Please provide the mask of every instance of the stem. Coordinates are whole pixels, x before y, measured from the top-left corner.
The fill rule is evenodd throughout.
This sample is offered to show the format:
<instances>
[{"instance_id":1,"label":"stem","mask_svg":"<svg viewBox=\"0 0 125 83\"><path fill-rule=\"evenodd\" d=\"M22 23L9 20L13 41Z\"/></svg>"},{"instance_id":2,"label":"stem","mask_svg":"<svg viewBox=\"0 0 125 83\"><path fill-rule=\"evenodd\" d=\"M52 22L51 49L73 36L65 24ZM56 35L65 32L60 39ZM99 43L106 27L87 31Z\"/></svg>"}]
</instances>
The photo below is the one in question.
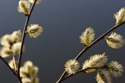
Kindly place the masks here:
<instances>
[{"instance_id":1,"label":"stem","mask_svg":"<svg viewBox=\"0 0 125 83\"><path fill-rule=\"evenodd\" d=\"M32 12L37 0L35 0L35 1L32 6L30 12L28 16L27 14L27 17L24 28L23 33L21 44L21 49L19 54L18 63L18 67L17 72L18 76L20 76L20 72L19 74L21 62L22 54L23 46L26 34L25 32L27 28L28 23Z\"/></svg>"},{"instance_id":2,"label":"stem","mask_svg":"<svg viewBox=\"0 0 125 83\"><path fill-rule=\"evenodd\" d=\"M17 66L14 54L13 56L13 62L15 69L16 72L17 70Z\"/></svg>"},{"instance_id":3,"label":"stem","mask_svg":"<svg viewBox=\"0 0 125 83\"><path fill-rule=\"evenodd\" d=\"M73 75L83 72L81 73L86 73L86 70L93 69L102 69L103 68L108 69L108 65L104 65L103 67L92 67L84 69L82 69L78 71L74 74L67 75L66 77L61 80L63 81L67 79L72 76L75 76Z\"/></svg>"},{"instance_id":4,"label":"stem","mask_svg":"<svg viewBox=\"0 0 125 83\"><path fill-rule=\"evenodd\" d=\"M90 48L95 44L102 39L108 34L115 29L124 24L125 24L125 21L121 23L117 25L116 25L110 29L98 38L92 43L87 47L84 48L75 58L75 60L78 60L82 55L83 54ZM65 70L59 79L56 83L61 83L63 78L64 78L67 73Z\"/></svg>"},{"instance_id":5,"label":"stem","mask_svg":"<svg viewBox=\"0 0 125 83\"><path fill-rule=\"evenodd\" d=\"M4 59L0 56L0 58L5 64L9 69L17 78L20 82L21 81L20 77L16 74L17 73L13 71L13 70Z\"/></svg>"},{"instance_id":6,"label":"stem","mask_svg":"<svg viewBox=\"0 0 125 83\"><path fill-rule=\"evenodd\" d=\"M123 22L121 23L117 25L116 25L110 29L98 38L92 43L87 47L86 47L77 55L75 59L78 60L82 55L84 53L95 44L102 39L108 34L115 29L119 27L124 24L125 24L125 22Z\"/></svg>"}]
</instances>

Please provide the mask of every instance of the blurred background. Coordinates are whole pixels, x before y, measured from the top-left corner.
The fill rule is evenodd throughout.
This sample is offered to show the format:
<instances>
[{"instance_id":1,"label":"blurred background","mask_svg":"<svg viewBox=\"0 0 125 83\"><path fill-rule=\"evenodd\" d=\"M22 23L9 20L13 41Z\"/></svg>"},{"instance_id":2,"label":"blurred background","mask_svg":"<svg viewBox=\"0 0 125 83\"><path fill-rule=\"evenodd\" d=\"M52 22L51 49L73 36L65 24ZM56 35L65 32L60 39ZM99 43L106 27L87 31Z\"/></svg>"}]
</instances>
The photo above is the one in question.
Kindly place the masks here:
<instances>
[{"instance_id":1,"label":"blurred background","mask_svg":"<svg viewBox=\"0 0 125 83\"><path fill-rule=\"evenodd\" d=\"M36 5L31 16L29 23L29 26L32 22L34 24L38 24L43 27L43 33L37 38L31 38L27 34L25 41L26 50L23 54L22 60L22 64L21 65L27 60L31 60L34 64L35 65L39 67L39 71L38 75L40 79L40 83L56 83L56 82L64 71L64 64L65 64L67 60L75 58L76 55L84 48L83 44L80 43L80 41L79 37L83 31L87 28L91 26L95 31L95 39L97 38L105 32L115 25L114 13L116 13L120 9L125 6L125 1L123 0L42 0L41 4ZM26 18L23 13L18 13L17 8L19 0L1 0L0 7L0 37L6 34L9 34L16 30L20 30L23 31L23 29ZM117 61L125 67L125 47L122 48L117 50L111 48L107 45L105 40L101 40L87 51L83 56L79 59L80 65L87 59L92 55L97 54L101 54L105 52L108 57L108 62L111 62L113 60ZM95 79L97 72L93 72L95 73L85 74L81 73L74 76L68 79L61 83L97 83ZM0 60L0 83L18 83L17 79L16 78L10 71L4 63ZM122 35L125 39L125 25L123 25L113 31ZM125 74L123 73L122 77L116 78L112 77L113 80L112 83L124 83L125 81ZM13 57L10 57L4 60L8 61Z\"/></svg>"}]
</instances>

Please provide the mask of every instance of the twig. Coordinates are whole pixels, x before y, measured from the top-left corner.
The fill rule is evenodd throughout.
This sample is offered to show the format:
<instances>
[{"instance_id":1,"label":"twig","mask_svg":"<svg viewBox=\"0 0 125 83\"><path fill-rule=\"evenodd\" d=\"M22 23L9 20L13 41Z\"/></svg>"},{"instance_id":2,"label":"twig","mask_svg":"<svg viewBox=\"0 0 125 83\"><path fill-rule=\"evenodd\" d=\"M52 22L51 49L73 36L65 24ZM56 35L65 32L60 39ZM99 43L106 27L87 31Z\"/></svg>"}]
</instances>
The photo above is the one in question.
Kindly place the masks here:
<instances>
[{"instance_id":1,"label":"twig","mask_svg":"<svg viewBox=\"0 0 125 83\"><path fill-rule=\"evenodd\" d=\"M4 59L0 56L0 58L5 64L9 69L17 78L20 82L21 81L20 77L17 75L15 71L13 71L13 70Z\"/></svg>"},{"instance_id":2,"label":"twig","mask_svg":"<svg viewBox=\"0 0 125 83\"><path fill-rule=\"evenodd\" d=\"M73 75L83 72L81 73L86 73L86 70L93 69L103 69L101 68L106 69L108 69L108 65L104 65L103 67L92 67L84 69L82 69L78 71L74 74L70 74L68 75L64 78L61 80L63 81L67 79L72 76L75 76Z\"/></svg>"},{"instance_id":3,"label":"twig","mask_svg":"<svg viewBox=\"0 0 125 83\"><path fill-rule=\"evenodd\" d=\"M17 66L14 54L13 56L13 62L15 69L16 73L17 71Z\"/></svg>"},{"instance_id":4,"label":"twig","mask_svg":"<svg viewBox=\"0 0 125 83\"><path fill-rule=\"evenodd\" d=\"M98 38L92 43L87 47L85 47L75 58L77 61L82 55L83 54L90 48L95 44L102 39L108 34L115 29L124 24L125 24L125 21L121 23L117 25L116 25L110 29ZM56 83L61 83L63 78L64 78L67 73L65 70L59 79Z\"/></svg>"},{"instance_id":5,"label":"twig","mask_svg":"<svg viewBox=\"0 0 125 83\"><path fill-rule=\"evenodd\" d=\"M20 76L19 72L20 70L21 61L22 55L23 46L26 34L25 32L27 28L28 23L32 12L37 0L35 0L35 1L32 6L30 12L28 16L27 14L27 17L24 28L23 33L21 44L21 49L19 55L18 61L18 65L17 74Z\"/></svg>"}]
</instances>

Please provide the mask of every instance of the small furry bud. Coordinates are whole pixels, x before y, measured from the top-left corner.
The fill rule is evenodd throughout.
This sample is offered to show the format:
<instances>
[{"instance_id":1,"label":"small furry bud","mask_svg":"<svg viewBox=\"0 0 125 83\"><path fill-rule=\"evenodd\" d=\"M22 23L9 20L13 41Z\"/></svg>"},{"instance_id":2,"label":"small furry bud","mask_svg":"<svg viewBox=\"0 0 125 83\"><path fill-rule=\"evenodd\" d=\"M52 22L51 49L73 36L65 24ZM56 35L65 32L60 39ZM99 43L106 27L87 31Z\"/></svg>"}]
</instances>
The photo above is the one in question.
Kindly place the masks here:
<instances>
[{"instance_id":1,"label":"small furry bud","mask_svg":"<svg viewBox=\"0 0 125 83\"><path fill-rule=\"evenodd\" d=\"M114 32L115 33L112 32L110 36L106 36L103 38L107 40L106 41L109 47L110 46L112 48L117 49L122 48L125 43L125 41L121 35Z\"/></svg>"},{"instance_id":2,"label":"small furry bud","mask_svg":"<svg viewBox=\"0 0 125 83\"><path fill-rule=\"evenodd\" d=\"M18 11L24 13L28 14L29 12L30 7L30 3L28 1L20 0L19 3L18 7Z\"/></svg>"},{"instance_id":3,"label":"small furry bud","mask_svg":"<svg viewBox=\"0 0 125 83\"><path fill-rule=\"evenodd\" d=\"M83 32L81 33L83 34L78 37L81 39L81 42L79 43L83 43L87 46L89 46L93 40L94 40L95 36L94 30L90 27L89 28L85 28L87 29Z\"/></svg>"},{"instance_id":4,"label":"small furry bud","mask_svg":"<svg viewBox=\"0 0 125 83\"><path fill-rule=\"evenodd\" d=\"M125 21L125 8L124 7L120 9L119 12L118 11L115 15L114 13L114 17L116 20L116 24L119 24Z\"/></svg>"},{"instance_id":5,"label":"small furry bud","mask_svg":"<svg viewBox=\"0 0 125 83\"><path fill-rule=\"evenodd\" d=\"M65 70L70 74L75 74L78 70L80 66L79 62L78 61L74 59L71 59L67 61L65 65Z\"/></svg>"},{"instance_id":6,"label":"small furry bud","mask_svg":"<svg viewBox=\"0 0 125 83\"><path fill-rule=\"evenodd\" d=\"M42 26L40 26L37 24L31 24L31 25L27 27L27 29L26 34L27 32L30 36L32 39L32 37L37 38L43 31L43 30Z\"/></svg>"}]
</instances>

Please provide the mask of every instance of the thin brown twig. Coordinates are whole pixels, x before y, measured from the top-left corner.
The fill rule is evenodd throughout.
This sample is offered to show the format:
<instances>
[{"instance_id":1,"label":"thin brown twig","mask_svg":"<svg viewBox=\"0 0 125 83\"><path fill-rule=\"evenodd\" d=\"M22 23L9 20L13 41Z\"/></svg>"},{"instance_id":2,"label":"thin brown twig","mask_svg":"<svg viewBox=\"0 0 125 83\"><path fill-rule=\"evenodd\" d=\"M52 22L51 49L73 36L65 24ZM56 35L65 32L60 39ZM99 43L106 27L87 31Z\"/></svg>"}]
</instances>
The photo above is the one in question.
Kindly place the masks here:
<instances>
[{"instance_id":1,"label":"thin brown twig","mask_svg":"<svg viewBox=\"0 0 125 83\"><path fill-rule=\"evenodd\" d=\"M33 4L29 13L29 15L26 15L27 17L24 28L23 33L21 44L21 49L19 55L18 62L18 66L17 73L20 77L20 75L19 73L21 64L22 53L24 42L26 34L25 32L27 28L28 23L32 12L37 0L35 0L35 2Z\"/></svg>"},{"instance_id":2,"label":"thin brown twig","mask_svg":"<svg viewBox=\"0 0 125 83\"><path fill-rule=\"evenodd\" d=\"M86 70L91 69L108 69L108 65L104 65L103 67L92 67L84 69L82 69L78 71L74 74L70 74L63 78L62 81L66 80L67 79L72 76L75 76L73 75L83 72L81 73L86 73Z\"/></svg>"},{"instance_id":3,"label":"thin brown twig","mask_svg":"<svg viewBox=\"0 0 125 83\"><path fill-rule=\"evenodd\" d=\"M13 62L15 69L16 72L17 70L17 66L15 56L13 54Z\"/></svg>"},{"instance_id":4,"label":"thin brown twig","mask_svg":"<svg viewBox=\"0 0 125 83\"><path fill-rule=\"evenodd\" d=\"M74 58L77 60L90 48L95 44L102 39L108 34L115 29L124 24L125 24L125 21L121 23L117 25L116 25L110 29L98 38L92 43L87 47L86 47ZM63 78L64 78L67 73L65 70L59 79L56 83L61 83Z\"/></svg>"},{"instance_id":5,"label":"thin brown twig","mask_svg":"<svg viewBox=\"0 0 125 83\"><path fill-rule=\"evenodd\" d=\"M21 81L20 77L17 75L15 71L13 71L13 70L4 59L0 56L0 58L5 64L9 69L17 78L17 79Z\"/></svg>"}]
</instances>

